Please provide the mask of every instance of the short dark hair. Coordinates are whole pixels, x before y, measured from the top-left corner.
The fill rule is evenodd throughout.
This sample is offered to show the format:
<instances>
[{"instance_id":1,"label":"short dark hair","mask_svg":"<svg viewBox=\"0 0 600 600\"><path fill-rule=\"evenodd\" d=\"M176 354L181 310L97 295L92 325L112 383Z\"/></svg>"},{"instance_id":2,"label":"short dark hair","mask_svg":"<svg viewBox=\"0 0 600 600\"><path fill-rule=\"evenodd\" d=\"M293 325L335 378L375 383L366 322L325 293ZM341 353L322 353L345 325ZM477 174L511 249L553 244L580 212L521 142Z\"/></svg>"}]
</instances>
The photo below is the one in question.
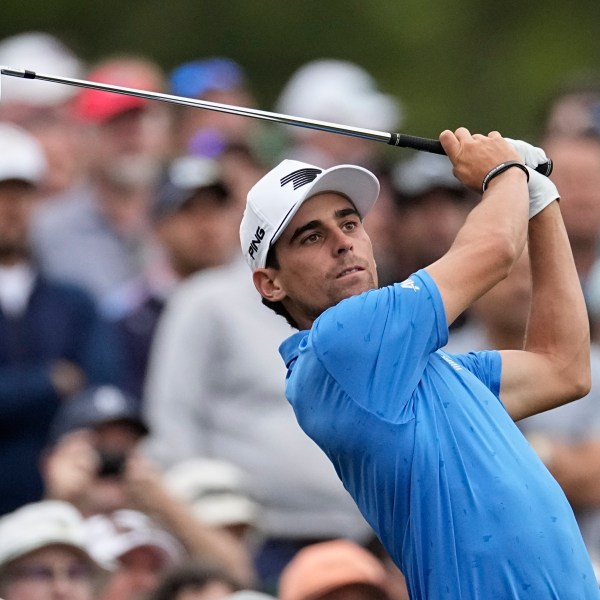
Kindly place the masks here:
<instances>
[{"instance_id":1,"label":"short dark hair","mask_svg":"<svg viewBox=\"0 0 600 600\"><path fill-rule=\"evenodd\" d=\"M242 589L240 582L219 567L210 563L199 560L192 560L186 563L172 568L163 575L159 584L150 596L150 600L170 600L183 590L191 588L200 588L216 581L224 583L230 587L234 592Z\"/></svg>"},{"instance_id":2,"label":"short dark hair","mask_svg":"<svg viewBox=\"0 0 600 600\"><path fill-rule=\"evenodd\" d=\"M299 329L299 326L284 306L281 301L274 302L262 297L262 302L264 305L272 310L277 314L284 317L289 325L295 329ZM268 268L279 269L280 265L276 253L276 246L271 246L267 254L265 267Z\"/></svg>"}]
</instances>

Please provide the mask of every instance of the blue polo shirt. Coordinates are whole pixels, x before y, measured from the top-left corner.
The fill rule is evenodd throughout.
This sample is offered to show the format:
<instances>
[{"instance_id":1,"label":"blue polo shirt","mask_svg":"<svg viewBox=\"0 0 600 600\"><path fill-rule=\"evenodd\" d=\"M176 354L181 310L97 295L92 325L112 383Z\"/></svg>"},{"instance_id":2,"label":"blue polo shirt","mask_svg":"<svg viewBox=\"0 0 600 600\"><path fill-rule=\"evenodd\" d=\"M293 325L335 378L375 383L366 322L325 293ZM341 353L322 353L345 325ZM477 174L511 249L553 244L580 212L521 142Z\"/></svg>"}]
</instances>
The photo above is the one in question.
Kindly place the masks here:
<instances>
[{"instance_id":1,"label":"blue polo shirt","mask_svg":"<svg viewBox=\"0 0 600 600\"><path fill-rule=\"evenodd\" d=\"M279 349L288 367L286 393L301 427L329 457L344 485L406 578L411 598L450 599L494 598L569 599L600 598L592 567L572 511L562 491L517 428L499 399L501 360L498 351L451 356L438 349L446 344L448 332L442 300L436 285L425 271L420 271L405 282L351 297L326 311L315 321L311 330L295 333Z\"/></svg>"}]
</instances>

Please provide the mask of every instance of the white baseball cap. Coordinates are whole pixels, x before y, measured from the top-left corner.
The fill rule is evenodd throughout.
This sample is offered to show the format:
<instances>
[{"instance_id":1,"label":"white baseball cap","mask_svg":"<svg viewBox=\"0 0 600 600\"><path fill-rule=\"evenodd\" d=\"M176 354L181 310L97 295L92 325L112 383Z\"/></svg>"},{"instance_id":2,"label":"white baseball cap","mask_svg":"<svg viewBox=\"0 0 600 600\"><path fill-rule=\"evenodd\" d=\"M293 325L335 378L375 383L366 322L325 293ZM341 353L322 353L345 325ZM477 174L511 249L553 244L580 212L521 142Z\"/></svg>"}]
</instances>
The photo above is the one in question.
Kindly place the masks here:
<instances>
[{"instance_id":1,"label":"white baseball cap","mask_svg":"<svg viewBox=\"0 0 600 600\"><path fill-rule=\"evenodd\" d=\"M242 251L252 271L265 267L267 254L270 248L281 235L303 203L308 199L320 193L331 192L342 194L352 201L361 218L365 217L377 199L380 187L377 177L365 168L354 165L341 165L326 169L295 160L284 160L262 178L252 187L247 196L247 203L240 227L240 238Z\"/></svg>"},{"instance_id":2,"label":"white baseball cap","mask_svg":"<svg viewBox=\"0 0 600 600\"><path fill-rule=\"evenodd\" d=\"M394 130L401 124L402 118L401 104L398 98L381 92L374 77L361 66L350 61L324 58L308 62L302 66L294 73L285 86L277 102L277 112L326 121L342 122L348 125L387 131ZM311 130L304 128L292 128L289 133L295 137L303 137L310 134Z\"/></svg>"},{"instance_id":3,"label":"white baseball cap","mask_svg":"<svg viewBox=\"0 0 600 600\"><path fill-rule=\"evenodd\" d=\"M13 179L25 181L36 186L40 184L45 174L47 167L47 161L42 147L35 137L22 128L9 123L0 123L0 182Z\"/></svg>"},{"instance_id":4,"label":"white baseball cap","mask_svg":"<svg viewBox=\"0 0 600 600\"><path fill-rule=\"evenodd\" d=\"M196 457L178 462L165 472L165 484L175 495L191 505L194 511L206 525L225 526L239 524L256 525L259 514L259 506L250 496L246 489L246 473L236 465L227 461L201 457Z\"/></svg>"},{"instance_id":5,"label":"white baseball cap","mask_svg":"<svg viewBox=\"0 0 600 600\"><path fill-rule=\"evenodd\" d=\"M153 548L162 556L166 564L173 565L180 561L185 554L185 550L179 541L146 514L136 510L126 509L120 509L108 514L96 514L86 519L85 524L86 535L90 553L98 562L116 567L121 557L130 551L139 548Z\"/></svg>"},{"instance_id":6,"label":"white baseball cap","mask_svg":"<svg viewBox=\"0 0 600 600\"><path fill-rule=\"evenodd\" d=\"M58 38L45 32L35 31L28 31L0 40L0 64L18 68L25 68L43 73L49 73L59 76L74 78L80 77L83 71L83 63L70 48ZM76 94L78 88L53 82L7 77L3 82L2 97L2 103L20 103L37 107L46 107L55 106L67 101Z\"/></svg>"},{"instance_id":7,"label":"white baseball cap","mask_svg":"<svg viewBox=\"0 0 600 600\"><path fill-rule=\"evenodd\" d=\"M0 567L33 551L52 545L60 545L70 547L87 557L91 561L93 560L87 544L83 518L76 508L69 503L57 500L47 500L28 504L0 518Z\"/></svg>"}]
</instances>

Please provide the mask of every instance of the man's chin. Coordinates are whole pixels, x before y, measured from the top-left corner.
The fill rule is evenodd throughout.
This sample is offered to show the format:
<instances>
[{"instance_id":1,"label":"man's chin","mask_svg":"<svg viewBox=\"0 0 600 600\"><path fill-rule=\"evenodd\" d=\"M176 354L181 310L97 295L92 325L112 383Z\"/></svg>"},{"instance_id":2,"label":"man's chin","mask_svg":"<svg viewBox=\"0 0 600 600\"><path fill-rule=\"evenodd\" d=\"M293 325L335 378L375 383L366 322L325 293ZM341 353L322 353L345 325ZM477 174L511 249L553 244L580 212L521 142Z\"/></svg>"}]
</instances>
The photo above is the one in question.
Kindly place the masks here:
<instances>
[{"instance_id":1,"label":"man's chin","mask_svg":"<svg viewBox=\"0 0 600 600\"><path fill-rule=\"evenodd\" d=\"M361 294L375 288L376 287L371 278L367 279L363 278L357 278L353 281L345 281L340 287L337 294L338 299L336 303L347 298Z\"/></svg>"}]
</instances>

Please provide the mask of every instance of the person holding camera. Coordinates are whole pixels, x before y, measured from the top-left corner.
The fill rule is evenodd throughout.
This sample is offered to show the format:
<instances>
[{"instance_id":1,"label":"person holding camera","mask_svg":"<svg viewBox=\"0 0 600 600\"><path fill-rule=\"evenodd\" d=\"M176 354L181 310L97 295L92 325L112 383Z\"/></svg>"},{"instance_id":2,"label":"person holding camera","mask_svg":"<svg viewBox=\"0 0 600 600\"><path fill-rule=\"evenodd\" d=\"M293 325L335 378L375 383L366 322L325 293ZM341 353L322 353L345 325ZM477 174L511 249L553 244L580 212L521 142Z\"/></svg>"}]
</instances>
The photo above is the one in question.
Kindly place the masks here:
<instances>
[{"instance_id":1,"label":"person holding camera","mask_svg":"<svg viewBox=\"0 0 600 600\"><path fill-rule=\"evenodd\" d=\"M146 458L137 451L138 444L149 431L140 411L139 401L121 388L110 385L88 387L62 406L51 425L50 444L43 456L42 467L46 498L71 502L87 519L100 515L111 515L123 510L135 510L152 518L180 542L190 557L209 557L244 585L253 585L255 576L247 550L243 544L227 531L207 526L185 501L179 499L168 487L161 472Z\"/></svg>"}]
</instances>

